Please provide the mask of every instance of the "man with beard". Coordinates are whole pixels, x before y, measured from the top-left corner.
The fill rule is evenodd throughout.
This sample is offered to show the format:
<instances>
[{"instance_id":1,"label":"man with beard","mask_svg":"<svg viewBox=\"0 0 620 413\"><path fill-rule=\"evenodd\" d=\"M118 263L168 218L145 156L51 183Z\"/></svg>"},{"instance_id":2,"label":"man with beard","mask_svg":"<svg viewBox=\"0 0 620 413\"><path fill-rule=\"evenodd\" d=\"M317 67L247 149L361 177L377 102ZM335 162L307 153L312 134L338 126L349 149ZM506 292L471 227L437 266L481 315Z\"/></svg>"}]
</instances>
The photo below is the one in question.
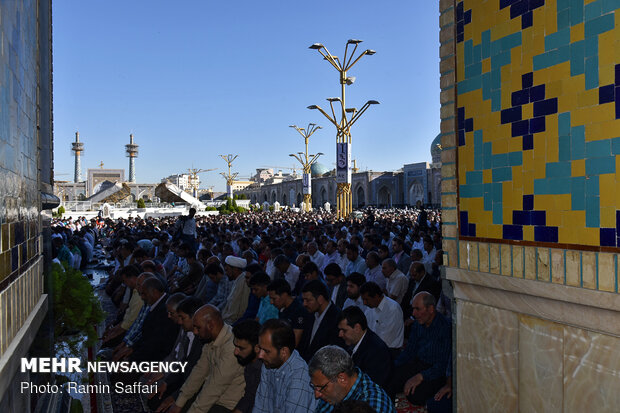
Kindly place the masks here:
<instances>
[{"instance_id":1,"label":"man with beard","mask_svg":"<svg viewBox=\"0 0 620 413\"><path fill-rule=\"evenodd\" d=\"M194 333L204 343L200 358L185 381L176 400L170 397L163 401L157 410L158 412L179 413L188 402L196 395L195 399L189 408L188 413L209 412L228 412L234 408L242 396L245 383L243 369L238 363L234 354L234 349L232 328L224 322L218 309L211 305L205 305L195 312L192 320Z\"/></svg>"},{"instance_id":2,"label":"man with beard","mask_svg":"<svg viewBox=\"0 0 620 413\"><path fill-rule=\"evenodd\" d=\"M233 342L235 347L234 354L239 364L244 367L245 389L244 394L235 407L232 413L251 413L253 408L256 393L260 380L262 364L262 360L257 358L258 346L258 336L260 328L260 324L255 320L248 319L240 322L233 327L233 332L234 338Z\"/></svg>"},{"instance_id":3,"label":"man with beard","mask_svg":"<svg viewBox=\"0 0 620 413\"><path fill-rule=\"evenodd\" d=\"M368 308L364 305L363 300L361 297L360 289L362 285L366 282L366 278L360 273L354 272L348 276L346 280L347 282L347 287L346 289L348 297L344 303L343 308L344 309L351 306L355 306L359 307L362 311L366 311Z\"/></svg>"},{"instance_id":4,"label":"man with beard","mask_svg":"<svg viewBox=\"0 0 620 413\"><path fill-rule=\"evenodd\" d=\"M261 371L260 383L257 390L253 413L285 412L290 413L307 413L314 412L316 403L311 390L307 364L295 349L295 338L292 327L285 321L272 319L265 322L259 333L259 350L258 357L263 360L264 364Z\"/></svg>"}]
</instances>

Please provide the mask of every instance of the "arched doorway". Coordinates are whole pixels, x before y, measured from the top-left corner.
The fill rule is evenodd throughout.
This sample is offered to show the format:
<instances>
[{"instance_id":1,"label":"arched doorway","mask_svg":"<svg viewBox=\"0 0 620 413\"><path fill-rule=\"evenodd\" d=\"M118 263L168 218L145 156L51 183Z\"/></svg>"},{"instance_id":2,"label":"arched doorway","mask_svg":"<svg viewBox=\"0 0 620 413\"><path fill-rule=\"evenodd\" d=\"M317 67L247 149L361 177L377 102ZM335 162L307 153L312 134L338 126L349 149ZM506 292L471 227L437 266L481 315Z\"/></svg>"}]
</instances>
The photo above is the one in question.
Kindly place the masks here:
<instances>
[{"instance_id":1,"label":"arched doorway","mask_svg":"<svg viewBox=\"0 0 620 413\"><path fill-rule=\"evenodd\" d=\"M323 187L325 186L321 187L320 197L321 201L321 206L325 204L327 201L327 191L325 187Z\"/></svg>"},{"instance_id":2,"label":"arched doorway","mask_svg":"<svg viewBox=\"0 0 620 413\"><path fill-rule=\"evenodd\" d=\"M424 204L424 189L422 183L418 180L414 180L411 185L409 189L408 200L409 198L409 205L415 205L419 199Z\"/></svg>"},{"instance_id":3,"label":"arched doorway","mask_svg":"<svg viewBox=\"0 0 620 413\"><path fill-rule=\"evenodd\" d=\"M356 193L356 204L358 208L365 206L365 193L363 188L360 184L360 186L358 186Z\"/></svg>"},{"instance_id":4,"label":"arched doorway","mask_svg":"<svg viewBox=\"0 0 620 413\"><path fill-rule=\"evenodd\" d=\"M268 202L268 197L266 193L264 195L264 202Z\"/></svg>"},{"instance_id":5,"label":"arched doorway","mask_svg":"<svg viewBox=\"0 0 620 413\"><path fill-rule=\"evenodd\" d=\"M277 195L275 191L272 192L272 198L271 196L272 200L271 202L272 204L275 203L277 200Z\"/></svg>"},{"instance_id":6,"label":"arched doorway","mask_svg":"<svg viewBox=\"0 0 620 413\"><path fill-rule=\"evenodd\" d=\"M300 207L302 203L303 199L302 195L300 194L302 193L297 193L296 202L297 206Z\"/></svg>"},{"instance_id":7,"label":"arched doorway","mask_svg":"<svg viewBox=\"0 0 620 413\"><path fill-rule=\"evenodd\" d=\"M287 202L287 198L286 194L283 194L282 197L282 205L284 206L288 205Z\"/></svg>"},{"instance_id":8,"label":"arched doorway","mask_svg":"<svg viewBox=\"0 0 620 413\"><path fill-rule=\"evenodd\" d=\"M391 207L392 204L391 193L387 187L385 186L384 186L379 190L378 195L378 202L377 202L379 207Z\"/></svg>"}]
</instances>

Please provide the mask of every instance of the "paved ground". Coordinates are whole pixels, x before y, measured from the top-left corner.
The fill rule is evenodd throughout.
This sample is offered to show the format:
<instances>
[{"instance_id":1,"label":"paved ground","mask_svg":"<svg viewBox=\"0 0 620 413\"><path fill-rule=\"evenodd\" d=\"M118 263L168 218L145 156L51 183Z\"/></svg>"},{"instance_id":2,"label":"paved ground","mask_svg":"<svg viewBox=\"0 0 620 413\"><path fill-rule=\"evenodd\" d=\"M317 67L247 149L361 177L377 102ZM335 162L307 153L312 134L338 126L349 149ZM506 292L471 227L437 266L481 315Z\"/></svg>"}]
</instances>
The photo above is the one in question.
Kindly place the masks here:
<instances>
[{"instance_id":1,"label":"paved ground","mask_svg":"<svg viewBox=\"0 0 620 413\"><path fill-rule=\"evenodd\" d=\"M107 273L105 269L97 268L98 265L108 263L101 259L98 263L83 272L86 274L92 274L92 284L96 289L96 293L100 299L103 310L108 314L105 323L107 324L115 318L116 312L116 308L103 289L107 278ZM120 394L113 391L110 393L111 398L112 408L114 413L143 413L144 411L142 404L138 395L126 394Z\"/></svg>"}]
</instances>

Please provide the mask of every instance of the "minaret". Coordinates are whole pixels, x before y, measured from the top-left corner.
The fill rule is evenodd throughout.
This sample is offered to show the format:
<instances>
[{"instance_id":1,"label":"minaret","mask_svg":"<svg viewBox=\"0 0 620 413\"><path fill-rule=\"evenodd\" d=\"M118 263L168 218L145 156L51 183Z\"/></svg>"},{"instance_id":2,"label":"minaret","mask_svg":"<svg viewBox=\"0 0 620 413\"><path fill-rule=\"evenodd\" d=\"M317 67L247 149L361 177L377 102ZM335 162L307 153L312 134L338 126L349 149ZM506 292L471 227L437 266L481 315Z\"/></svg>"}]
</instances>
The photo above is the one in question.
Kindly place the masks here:
<instances>
[{"instance_id":1,"label":"minaret","mask_svg":"<svg viewBox=\"0 0 620 413\"><path fill-rule=\"evenodd\" d=\"M133 135L134 134L130 134L130 144L125 145L126 153L129 158L129 182L136 182L135 171L135 159L138 154L138 145L134 144Z\"/></svg>"},{"instance_id":2,"label":"minaret","mask_svg":"<svg viewBox=\"0 0 620 413\"><path fill-rule=\"evenodd\" d=\"M84 144L79 141L79 132L75 132L75 142L72 143L72 151L74 152L75 156L74 179L74 183L78 183L82 180L81 171L81 154L84 150Z\"/></svg>"}]
</instances>

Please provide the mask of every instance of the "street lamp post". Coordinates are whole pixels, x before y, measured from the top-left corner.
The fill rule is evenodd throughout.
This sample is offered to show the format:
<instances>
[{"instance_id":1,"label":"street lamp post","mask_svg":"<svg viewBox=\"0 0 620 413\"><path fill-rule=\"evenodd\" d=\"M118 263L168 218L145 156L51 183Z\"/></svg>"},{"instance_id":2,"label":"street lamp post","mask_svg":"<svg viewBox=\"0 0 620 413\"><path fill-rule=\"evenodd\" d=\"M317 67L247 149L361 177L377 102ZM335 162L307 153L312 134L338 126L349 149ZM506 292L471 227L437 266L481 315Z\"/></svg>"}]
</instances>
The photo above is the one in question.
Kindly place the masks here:
<instances>
[{"instance_id":1,"label":"street lamp post","mask_svg":"<svg viewBox=\"0 0 620 413\"><path fill-rule=\"evenodd\" d=\"M316 50L339 72L341 88L341 98L329 98L332 116L316 105L307 106L311 109L317 109L335 125L337 130L337 145L336 149L337 161L336 177L337 187L337 218L346 218L352 211L351 170L351 134L350 129L353 124L367 109L370 105L380 103L375 100L369 100L359 111L354 108L347 108L345 101L345 85L352 85L356 78L346 74L363 56L376 54L375 50L367 49L356 57L354 56L358 46L362 41L357 39L351 39L347 41L342 62L338 57L331 54L323 44L315 43L308 48ZM341 108L337 111L341 114L338 121L333 104L339 101ZM353 44L353 51L349 54L348 47Z\"/></svg>"},{"instance_id":2,"label":"street lamp post","mask_svg":"<svg viewBox=\"0 0 620 413\"><path fill-rule=\"evenodd\" d=\"M238 176L238 173L231 173L232 162L239 156L237 155L227 154L229 155L218 155L228 164L228 174L221 172L220 174L226 179L227 187L227 197L233 199L233 186L235 178Z\"/></svg>"},{"instance_id":3,"label":"street lamp post","mask_svg":"<svg viewBox=\"0 0 620 413\"><path fill-rule=\"evenodd\" d=\"M303 168L303 177L302 181L303 185L303 210L308 212L312 210L311 191L311 167L322 154L320 152L314 155L308 153L308 142L311 135L321 127L311 122L306 129L293 125L289 126L298 131L304 138L305 144L305 153L300 152L288 155L295 158L299 161Z\"/></svg>"}]
</instances>

